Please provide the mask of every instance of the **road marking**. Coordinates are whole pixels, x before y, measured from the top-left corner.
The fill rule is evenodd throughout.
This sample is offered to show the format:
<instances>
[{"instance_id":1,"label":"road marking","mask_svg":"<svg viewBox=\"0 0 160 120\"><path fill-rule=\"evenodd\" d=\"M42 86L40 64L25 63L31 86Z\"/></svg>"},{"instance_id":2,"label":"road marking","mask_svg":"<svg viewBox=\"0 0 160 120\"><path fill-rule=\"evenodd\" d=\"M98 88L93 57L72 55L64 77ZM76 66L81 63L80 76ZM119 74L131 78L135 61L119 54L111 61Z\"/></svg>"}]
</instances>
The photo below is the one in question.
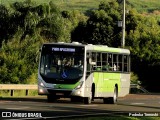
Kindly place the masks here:
<instances>
[{"instance_id":1,"label":"road marking","mask_svg":"<svg viewBox=\"0 0 160 120\"><path fill-rule=\"evenodd\" d=\"M146 103L131 103L131 105L141 105Z\"/></svg>"},{"instance_id":2,"label":"road marking","mask_svg":"<svg viewBox=\"0 0 160 120\"><path fill-rule=\"evenodd\" d=\"M8 109L14 110L27 109L31 107L20 107L18 108L5 108Z\"/></svg>"},{"instance_id":3,"label":"road marking","mask_svg":"<svg viewBox=\"0 0 160 120\"><path fill-rule=\"evenodd\" d=\"M99 105L94 104L92 105L81 105L79 106L86 107L94 107Z\"/></svg>"},{"instance_id":4,"label":"road marking","mask_svg":"<svg viewBox=\"0 0 160 120\"><path fill-rule=\"evenodd\" d=\"M11 102L13 101L0 101L0 103L6 103Z\"/></svg>"}]
</instances>

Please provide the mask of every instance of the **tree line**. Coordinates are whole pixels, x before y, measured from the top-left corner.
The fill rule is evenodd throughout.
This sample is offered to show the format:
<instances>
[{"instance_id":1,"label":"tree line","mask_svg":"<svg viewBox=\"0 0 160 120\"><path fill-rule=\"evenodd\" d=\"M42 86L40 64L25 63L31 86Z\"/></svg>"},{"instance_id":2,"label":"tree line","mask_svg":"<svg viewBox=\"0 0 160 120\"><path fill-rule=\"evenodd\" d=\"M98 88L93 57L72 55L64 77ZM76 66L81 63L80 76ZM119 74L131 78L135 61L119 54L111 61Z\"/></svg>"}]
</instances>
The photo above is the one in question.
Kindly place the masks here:
<instances>
[{"instance_id":1,"label":"tree line","mask_svg":"<svg viewBox=\"0 0 160 120\"><path fill-rule=\"evenodd\" d=\"M117 23L122 20L122 5L115 1L107 2L101 2L97 10L89 10L85 13L75 10L63 11L50 1L48 4L41 4L39 5L34 3L33 4L31 0L27 0L23 2L16 2L12 4L8 7L4 5L0 4L0 73L0 83L16 83L14 84L23 83L32 84L36 83L39 55L39 50L42 44L46 42L56 42L61 41L66 42L77 41L83 43L101 44L106 45L113 47L121 47L122 29L121 27L118 27ZM128 13L126 13L126 48L130 49L131 53L132 65L132 71L133 73L131 78L133 82L137 82L138 79L144 85L151 91L156 91L160 90L158 83L160 83L158 79L157 79L159 71L160 66L159 62L160 58L159 54L160 52L160 22L158 17L152 15L142 14L138 13L135 9L130 8Z\"/></svg>"}]
</instances>

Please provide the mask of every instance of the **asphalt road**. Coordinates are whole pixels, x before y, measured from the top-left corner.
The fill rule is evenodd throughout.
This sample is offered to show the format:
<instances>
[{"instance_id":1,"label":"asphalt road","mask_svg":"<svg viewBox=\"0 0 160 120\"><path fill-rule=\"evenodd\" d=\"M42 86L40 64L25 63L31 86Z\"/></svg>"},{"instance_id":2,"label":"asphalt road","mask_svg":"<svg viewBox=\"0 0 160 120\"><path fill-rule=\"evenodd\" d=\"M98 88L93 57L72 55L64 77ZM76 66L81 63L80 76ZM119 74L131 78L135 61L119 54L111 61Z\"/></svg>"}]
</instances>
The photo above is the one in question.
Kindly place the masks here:
<instances>
[{"instance_id":1,"label":"asphalt road","mask_svg":"<svg viewBox=\"0 0 160 120\"><path fill-rule=\"evenodd\" d=\"M130 94L125 97L121 98L118 99L118 103L113 105L111 104L103 104L103 100L96 100L90 104L86 105L80 102L71 102L70 99L64 98L66 99L61 99L53 103L49 103L46 101L46 97L33 97L13 98L0 98L0 108L1 118L6 119L14 118L15 119L45 119L57 119L72 117L94 116L103 115L115 116L119 115L134 116L160 116L160 95L142 95Z\"/></svg>"}]
</instances>

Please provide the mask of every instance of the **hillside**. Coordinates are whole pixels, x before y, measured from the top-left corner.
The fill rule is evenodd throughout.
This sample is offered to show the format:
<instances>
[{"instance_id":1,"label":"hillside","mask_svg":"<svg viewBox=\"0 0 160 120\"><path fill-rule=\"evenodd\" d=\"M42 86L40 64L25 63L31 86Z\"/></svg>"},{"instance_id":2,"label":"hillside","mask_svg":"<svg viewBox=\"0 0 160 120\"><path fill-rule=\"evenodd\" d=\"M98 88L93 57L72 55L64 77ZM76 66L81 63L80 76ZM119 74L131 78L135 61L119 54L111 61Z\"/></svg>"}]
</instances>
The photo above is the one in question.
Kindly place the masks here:
<instances>
[{"instance_id":1,"label":"hillside","mask_svg":"<svg viewBox=\"0 0 160 120\"><path fill-rule=\"evenodd\" d=\"M63 10L68 10L72 9L72 10L74 9L79 10L83 12L87 10L96 9L97 9L100 2L103 1L111 1L109 0L30 0L38 4L47 3L50 1L51 1L57 5ZM137 9L138 12L151 12L155 10L160 10L160 4L159 0L126 0L126 4L131 6L133 8ZM16 2L22 1L26 1L24 0L1 0L2 5L3 4L7 4L5 5L18 1Z\"/></svg>"},{"instance_id":2,"label":"hillside","mask_svg":"<svg viewBox=\"0 0 160 120\"><path fill-rule=\"evenodd\" d=\"M156 10L160 10L160 4L159 0L128 0L127 4L128 3L130 5L132 5L130 6L134 8L138 10L136 11L143 12L152 12Z\"/></svg>"}]
</instances>

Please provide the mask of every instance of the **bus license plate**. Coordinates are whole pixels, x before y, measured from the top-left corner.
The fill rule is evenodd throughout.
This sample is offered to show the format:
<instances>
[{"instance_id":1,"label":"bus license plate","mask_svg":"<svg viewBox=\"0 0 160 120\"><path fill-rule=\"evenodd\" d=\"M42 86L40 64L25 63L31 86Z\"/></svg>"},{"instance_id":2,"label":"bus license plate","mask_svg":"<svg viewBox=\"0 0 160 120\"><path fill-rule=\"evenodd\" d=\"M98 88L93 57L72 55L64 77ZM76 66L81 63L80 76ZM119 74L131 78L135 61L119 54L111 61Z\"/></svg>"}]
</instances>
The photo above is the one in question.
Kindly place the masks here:
<instances>
[{"instance_id":1,"label":"bus license plate","mask_svg":"<svg viewBox=\"0 0 160 120\"><path fill-rule=\"evenodd\" d=\"M56 95L65 95L62 93L56 93Z\"/></svg>"}]
</instances>

